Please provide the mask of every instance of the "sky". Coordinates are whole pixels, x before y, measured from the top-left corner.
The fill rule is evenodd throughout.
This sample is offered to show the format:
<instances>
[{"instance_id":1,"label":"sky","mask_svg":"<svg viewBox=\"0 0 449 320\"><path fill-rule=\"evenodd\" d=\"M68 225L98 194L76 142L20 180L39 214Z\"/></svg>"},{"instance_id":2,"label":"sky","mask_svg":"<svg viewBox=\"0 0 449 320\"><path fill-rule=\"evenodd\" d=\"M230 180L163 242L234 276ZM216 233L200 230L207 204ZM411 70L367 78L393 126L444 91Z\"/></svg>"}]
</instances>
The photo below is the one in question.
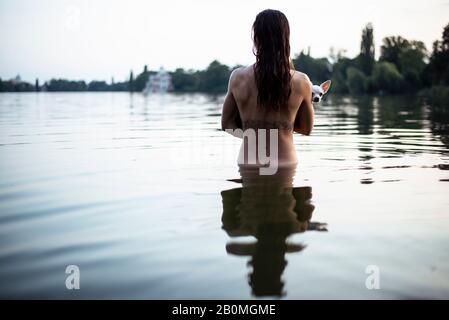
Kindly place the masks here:
<instances>
[{"instance_id":1,"label":"sky","mask_svg":"<svg viewBox=\"0 0 449 320\"><path fill-rule=\"evenodd\" d=\"M204 69L214 58L229 65L253 63L251 27L257 13L266 8L282 10L289 20L291 31L291 49L293 54L310 47L311 55L315 57L328 56L330 48L345 49L347 57L354 57L359 51L362 28L369 22L373 23L377 55L382 40L385 36L400 35L408 39L424 41L429 50L435 40L440 39L444 26L449 23L449 0L341 0L295 1L279 0L274 1L258 0L166 0L160 1L144 0L0 0L0 78L8 79L20 74L23 80L33 82L36 77L45 82L51 78L62 78L90 80L123 81L128 77L130 69L139 74L145 64L151 69L157 69L161 66L171 71L178 67Z\"/></svg>"}]
</instances>

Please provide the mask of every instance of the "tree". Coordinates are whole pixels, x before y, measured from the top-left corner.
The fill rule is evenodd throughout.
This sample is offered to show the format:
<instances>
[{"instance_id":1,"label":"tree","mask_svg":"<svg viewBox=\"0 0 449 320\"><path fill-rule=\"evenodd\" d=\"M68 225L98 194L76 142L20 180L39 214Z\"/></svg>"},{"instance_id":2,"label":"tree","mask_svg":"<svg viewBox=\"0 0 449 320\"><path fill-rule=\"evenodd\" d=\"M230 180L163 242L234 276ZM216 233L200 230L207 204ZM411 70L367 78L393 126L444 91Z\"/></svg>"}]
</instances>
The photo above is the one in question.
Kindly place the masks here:
<instances>
[{"instance_id":1,"label":"tree","mask_svg":"<svg viewBox=\"0 0 449 320\"><path fill-rule=\"evenodd\" d=\"M193 92L198 90L198 72L190 71L186 72L183 68L178 68L173 72L171 74L172 78L172 82L174 89L175 90L179 92Z\"/></svg>"},{"instance_id":2,"label":"tree","mask_svg":"<svg viewBox=\"0 0 449 320\"><path fill-rule=\"evenodd\" d=\"M371 74L375 61L375 56L374 35L372 23L368 23L362 32L362 37L360 49L360 53L357 59L359 68L367 75Z\"/></svg>"},{"instance_id":3,"label":"tree","mask_svg":"<svg viewBox=\"0 0 449 320\"><path fill-rule=\"evenodd\" d=\"M311 80L311 81L316 83L325 81L331 78L332 73L331 72L331 64L327 58L322 58L316 59L312 57L308 54L302 52L292 60L296 70L298 70L307 74Z\"/></svg>"},{"instance_id":4,"label":"tree","mask_svg":"<svg viewBox=\"0 0 449 320\"><path fill-rule=\"evenodd\" d=\"M214 93L222 93L226 92L229 78L231 70L228 66L221 64L219 61L215 60L210 63L206 70L199 72L199 90L203 92Z\"/></svg>"},{"instance_id":5,"label":"tree","mask_svg":"<svg viewBox=\"0 0 449 320\"><path fill-rule=\"evenodd\" d=\"M402 51L399 55L399 64L397 67L404 77L404 91L412 92L423 86L422 85L422 81L423 73L425 69L426 65L425 60L427 56L427 51L425 46L423 42L419 41L411 41L409 47Z\"/></svg>"},{"instance_id":6,"label":"tree","mask_svg":"<svg viewBox=\"0 0 449 320\"><path fill-rule=\"evenodd\" d=\"M449 24L447 25L446 25L443 31L442 40L442 44L443 50L448 51L449 49Z\"/></svg>"},{"instance_id":7,"label":"tree","mask_svg":"<svg viewBox=\"0 0 449 320\"><path fill-rule=\"evenodd\" d=\"M429 60L429 63L425 71L425 77L427 85L442 85L449 86L449 24L443 29L442 40L440 41L435 41L433 45L433 50Z\"/></svg>"},{"instance_id":8,"label":"tree","mask_svg":"<svg viewBox=\"0 0 449 320\"><path fill-rule=\"evenodd\" d=\"M154 74L156 72L152 72L148 71L147 64L146 66L145 64L144 69L134 80L133 85L133 89L136 91L141 92L145 87L147 81L148 81L150 74Z\"/></svg>"},{"instance_id":9,"label":"tree","mask_svg":"<svg viewBox=\"0 0 449 320\"><path fill-rule=\"evenodd\" d=\"M374 67L372 78L374 87L381 93L398 93L401 91L403 83L403 77L398 70L395 65L389 62L378 62Z\"/></svg>"},{"instance_id":10,"label":"tree","mask_svg":"<svg viewBox=\"0 0 449 320\"><path fill-rule=\"evenodd\" d=\"M62 79L52 79L47 83L46 87L49 92L56 91L67 91L71 92L72 91L76 92L81 91L86 91L87 87L86 83L83 81L73 81Z\"/></svg>"},{"instance_id":11,"label":"tree","mask_svg":"<svg viewBox=\"0 0 449 320\"><path fill-rule=\"evenodd\" d=\"M349 67L354 67L355 63L354 60L347 58L339 58L337 62L333 65L332 70L332 91L338 93L348 93L349 89L347 85L347 71Z\"/></svg>"},{"instance_id":12,"label":"tree","mask_svg":"<svg viewBox=\"0 0 449 320\"><path fill-rule=\"evenodd\" d=\"M381 47L381 55L379 60L382 62L388 62L394 64L399 72L404 76L404 90L409 92L414 91L422 85L421 79L423 71L425 68L425 60L427 56L427 51L423 42L419 41L410 41L404 38L399 36L395 37L388 37L383 39L383 44Z\"/></svg>"},{"instance_id":13,"label":"tree","mask_svg":"<svg viewBox=\"0 0 449 320\"><path fill-rule=\"evenodd\" d=\"M132 93L134 90L134 79L133 72L131 69L130 74L129 81L128 88L129 86L129 91Z\"/></svg>"},{"instance_id":14,"label":"tree","mask_svg":"<svg viewBox=\"0 0 449 320\"><path fill-rule=\"evenodd\" d=\"M109 91L109 87L107 83L104 81L91 81L88 85L87 90L90 91Z\"/></svg>"},{"instance_id":15,"label":"tree","mask_svg":"<svg viewBox=\"0 0 449 320\"><path fill-rule=\"evenodd\" d=\"M351 94L359 94L366 93L368 85L368 78L363 72L356 68L351 66L347 70L347 83L348 89Z\"/></svg>"},{"instance_id":16,"label":"tree","mask_svg":"<svg viewBox=\"0 0 449 320\"><path fill-rule=\"evenodd\" d=\"M379 59L379 61L386 61L395 64L398 68L399 64L399 57L402 52L410 48L410 42L406 39L405 39L400 36L390 36L392 37L387 37L383 39L383 43L380 48L381 52Z\"/></svg>"}]
</instances>

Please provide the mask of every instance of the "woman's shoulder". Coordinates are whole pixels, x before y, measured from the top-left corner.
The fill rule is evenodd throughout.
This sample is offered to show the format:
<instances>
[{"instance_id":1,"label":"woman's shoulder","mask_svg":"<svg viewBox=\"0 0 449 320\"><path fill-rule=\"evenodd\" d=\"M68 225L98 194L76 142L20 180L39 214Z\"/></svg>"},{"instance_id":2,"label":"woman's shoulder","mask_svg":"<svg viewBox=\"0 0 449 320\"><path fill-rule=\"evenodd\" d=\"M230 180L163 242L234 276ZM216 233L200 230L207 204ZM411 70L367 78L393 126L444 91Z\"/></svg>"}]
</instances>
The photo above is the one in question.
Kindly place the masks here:
<instances>
[{"instance_id":1,"label":"woman's shoulder","mask_svg":"<svg viewBox=\"0 0 449 320\"><path fill-rule=\"evenodd\" d=\"M236 68L231 72L230 79L230 84L232 88L247 88L248 86L251 82L252 78L254 78L254 74L252 69L252 65L247 67L240 67Z\"/></svg>"},{"instance_id":2,"label":"woman's shoulder","mask_svg":"<svg viewBox=\"0 0 449 320\"><path fill-rule=\"evenodd\" d=\"M231 74L231 78L233 77L238 79L239 78L243 78L252 76L254 73L253 67L252 65L250 66L239 66L232 70Z\"/></svg>"},{"instance_id":3,"label":"woman's shoulder","mask_svg":"<svg viewBox=\"0 0 449 320\"><path fill-rule=\"evenodd\" d=\"M293 81L294 80L308 83L307 82L311 83L311 82L307 74L296 70L295 69L291 69Z\"/></svg>"},{"instance_id":4,"label":"woman's shoulder","mask_svg":"<svg viewBox=\"0 0 449 320\"><path fill-rule=\"evenodd\" d=\"M292 70L293 73L292 76L293 87L298 91L302 91L307 90L305 91L311 90L312 84L307 74L304 73L296 70Z\"/></svg>"}]
</instances>

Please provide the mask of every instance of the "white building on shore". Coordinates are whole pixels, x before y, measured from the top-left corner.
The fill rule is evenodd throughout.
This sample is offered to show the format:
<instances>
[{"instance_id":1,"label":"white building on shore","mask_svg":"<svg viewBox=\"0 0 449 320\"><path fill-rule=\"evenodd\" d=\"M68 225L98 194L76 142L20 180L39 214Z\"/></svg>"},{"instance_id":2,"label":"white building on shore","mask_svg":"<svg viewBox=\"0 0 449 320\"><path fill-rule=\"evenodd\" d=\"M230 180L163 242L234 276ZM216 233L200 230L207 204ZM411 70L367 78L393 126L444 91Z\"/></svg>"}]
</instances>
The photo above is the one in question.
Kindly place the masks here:
<instances>
[{"instance_id":1,"label":"white building on shore","mask_svg":"<svg viewBox=\"0 0 449 320\"><path fill-rule=\"evenodd\" d=\"M164 93L173 90L173 87L171 79L171 75L162 67L161 67L158 72L159 73L150 75L148 80L143 91L145 95L152 93Z\"/></svg>"}]
</instances>

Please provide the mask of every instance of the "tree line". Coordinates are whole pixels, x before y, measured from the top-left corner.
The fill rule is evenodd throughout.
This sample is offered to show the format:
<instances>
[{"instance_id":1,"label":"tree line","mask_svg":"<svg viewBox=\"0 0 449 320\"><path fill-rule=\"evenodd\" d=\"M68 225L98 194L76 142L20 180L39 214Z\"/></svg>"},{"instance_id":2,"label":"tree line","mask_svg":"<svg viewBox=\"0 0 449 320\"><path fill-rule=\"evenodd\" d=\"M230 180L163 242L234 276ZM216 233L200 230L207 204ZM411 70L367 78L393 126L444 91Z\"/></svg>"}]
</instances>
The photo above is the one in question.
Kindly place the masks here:
<instances>
[{"instance_id":1,"label":"tree line","mask_svg":"<svg viewBox=\"0 0 449 320\"><path fill-rule=\"evenodd\" d=\"M409 40L399 36L393 36L384 38L380 47L379 60L375 58L374 30L372 25L368 23L362 31L360 46L360 53L354 58L345 57L343 50L336 53L332 49L328 57L314 58L307 52L303 51L296 55L292 61L296 69L309 75L310 79L315 83L331 79L333 83L332 88L332 93L351 94L412 94L419 93L426 96L435 97L449 102L449 23L443 30L442 39L434 42L430 53L422 41ZM156 74L145 66L142 72L135 77L132 70L127 81L119 82L92 81L88 83L84 81L73 81L62 79L52 79L41 86L37 79L34 85L24 82L0 81L0 91L132 91L142 91L150 74ZM230 67L214 59L205 70L187 70L180 68L170 72L173 86L175 92L199 92L215 94L225 93L230 73L239 65Z\"/></svg>"},{"instance_id":2,"label":"tree line","mask_svg":"<svg viewBox=\"0 0 449 320\"><path fill-rule=\"evenodd\" d=\"M363 30L361 39L360 52L356 57L351 59L346 57L340 52L336 53L332 51L328 58L315 59L311 57L309 53L302 52L293 59L294 64L296 69L308 74L313 82L319 82L332 79L332 89L333 93L352 94L413 94L417 93L449 102L449 24L443 29L442 40L434 41L432 51L428 52L423 42L414 40L409 40L399 36L393 36L384 38L381 45L379 59L375 59L374 31L372 25L368 24Z\"/></svg>"}]
</instances>

